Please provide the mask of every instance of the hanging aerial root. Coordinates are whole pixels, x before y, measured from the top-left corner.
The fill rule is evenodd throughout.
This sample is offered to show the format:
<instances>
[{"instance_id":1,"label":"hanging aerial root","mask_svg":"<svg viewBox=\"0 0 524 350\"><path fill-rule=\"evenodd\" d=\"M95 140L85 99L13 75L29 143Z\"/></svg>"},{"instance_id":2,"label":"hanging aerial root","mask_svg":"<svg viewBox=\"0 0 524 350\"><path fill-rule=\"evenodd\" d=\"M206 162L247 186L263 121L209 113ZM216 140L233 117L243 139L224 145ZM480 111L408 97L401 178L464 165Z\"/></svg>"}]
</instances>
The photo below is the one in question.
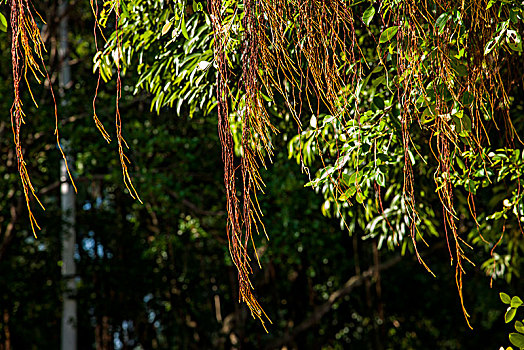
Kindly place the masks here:
<instances>
[{"instance_id":1,"label":"hanging aerial root","mask_svg":"<svg viewBox=\"0 0 524 350\"><path fill-rule=\"evenodd\" d=\"M35 199L41 207L46 210L38 197L29 175L23 152L23 146L19 136L26 116L23 110L23 103L21 99L20 85L22 77L26 83L28 91L36 107L38 107L32 92L28 78L28 70L39 84L42 79L48 79L54 105L55 129L56 142L65 163L68 175L75 190L77 190L60 142L58 123L57 103L47 70L44 63L42 54L45 48L41 38L40 32L31 10L32 5L29 0L10 0L11 13L10 22L12 34L11 41L11 50L14 98L10 113L17 159L18 170L21 180L30 222L33 233L36 238L36 230L40 228L32 211L31 198Z\"/></svg>"},{"instance_id":2,"label":"hanging aerial root","mask_svg":"<svg viewBox=\"0 0 524 350\"><path fill-rule=\"evenodd\" d=\"M120 26L121 8L121 4L120 0L110 0L104 3L105 10L102 12L105 16L109 16L114 12L116 45L116 55L113 55L116 67L116 84L115 107L115 126L117 145L122 172L122 176L124 183L132 198L137 200L141 203L143 203L134 185L128 166L131 162L125 153L125 149L130 149L122 134L123 130L122 125L122 117L120 111L120 103L122 87L121 75L122 41ZM100 23L99 14L99 6L97 0L90 0L91 9L93 13L95 20L93 28L93 33L96 51L94 61L98 60L102 54L98 46L98 33L100 33L103 40L106 40ZM96 102L100 85L101 74L100 67L97 68L97 82L94 97L92 102L94 123L104 139L107 143L111 143L111 138L98 116L96 112Z\"/></svg>"},{"instance_id":3,"label":"hanging aerial root","mask_svg":"<svg viewBox=\"0 0 524 350\"><path fill-rule=\"evenodd\" d=\"M497 16L498 6L485 9L485 3L476 1L427 3L410 0L381 5L381 28L395 30L395 37L379 43L369 29L370 38L376 39L377 62L368 62L355 33L355 21L363 19L353 12L359 7L347 1L273 0L245 1L244 26L248 40L244 41L242 76L248 102L242 121L247 130L243 130L243 166L248 177L244 177L244 188L249 187L255 177L257 167L251 165L259 148L248 148L257 142L247 142L255 135L265 135L264 111L259 107L256 92L263 89L265 94L273 98L275 92L282 95L290 113L297 122L301 134L302 97L311 114L317 116L327 110L341 126L340 133L349 138L347 125L361 125L359 102L363 101L359 91L366 88L365 72L383 68L387 79L396 74L400 79L392 79L393 87L383 87L392 95L391 110L384 110L385 116L397 108L404 159L402 195L410 225L411 240L420 263L431 273L429 266L423 260L417 246L420 242L428 246L417 225L423 222L418 212L414 168L414 155L418 155L425 163L424 156L411 137L415 125L430 132L428 147L436 162L435 183L443 214L443 223L451 264L455 264L457 289L466 320L469 324L463 293L463 276L466 264L474 264L466 255L466 249L472 249L459 232L459 216L454 207L456 182L453 178L455 157L466 149L480 154L483 147L490 144L484 114L492 116L489 123L499 130L503 128L510 143L519 138L509 116L508 84L516 84L503 79L500 54L494 52L486 58L485 49L496 28L488 22ZM328 143L316 134L315 144L323 168L334 164L347 155L338 148L330 154L322 155L322 143ZM336 198L344 192L340 169L327 176ZM470 191L467 203L474 222L478 225L473 195ZM431 110L432 120L422 120L424 108ZM450 40L450 35L456 38L461 35L461 30L471 31L459 40ZM502 117L502 123L496 121L493 116L497 110ZM259 72L257 77L249 71L257 66ZM305 169L300 138L300 158ZM461 52L465 65L457 57L457 51ZM472 102L464 102L464 96L472 97ZM358 173L360 165L357 161L354 170ZM356 193L360 193L359 185L355 182ZM224 95L230 82L226 79ZM484 169L489 159L482 159Z\"/></svg>"}]
</instances>

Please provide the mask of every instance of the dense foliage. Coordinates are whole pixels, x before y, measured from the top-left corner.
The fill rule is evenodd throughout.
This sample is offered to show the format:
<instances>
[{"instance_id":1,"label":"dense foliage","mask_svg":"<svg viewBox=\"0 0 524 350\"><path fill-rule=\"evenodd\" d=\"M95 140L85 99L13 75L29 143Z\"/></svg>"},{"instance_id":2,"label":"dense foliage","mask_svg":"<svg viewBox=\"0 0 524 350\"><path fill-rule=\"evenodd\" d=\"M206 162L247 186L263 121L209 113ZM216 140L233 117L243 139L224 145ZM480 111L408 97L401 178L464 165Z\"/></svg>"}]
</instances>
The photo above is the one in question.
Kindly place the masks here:
<instances>
[{"instance_id":1,"label":"dense foliage","mask_svg":"<svg viewBox=\"0 0 524 350\"><path fill-rule=\"evenodd\" d=\"M517 266L523 209L520 179L523 158L521 139L523 58L522 53L523 8L518 2L504 1L449 3L382 2L377 4L336 2L213 2L208 11L199 2L149 5L146 1L131 2L123 22L124 38L142 32L143 46L124 42L123 55L129 64L138 56L139 87L154 93L154 110L177 102L178 110L185 103L206 113L216 100L225 130L231 130L232 140L222 137L225 155L230 154L233 140L237 154L242 154L243 202L230 192L230 237L242 232L250 238L250 215L258 210L250 198L257 186L251 182L259 178L255 157L270 155L274 140L272 120L296 119L300 134L289 141L289 152L311 177L307 184L323 194L325 200L322 209L326 215L336 215L351 233L359 225L366 237L379 237L380 246L414 250L421 263L431 271L418 252L418 241L426 242L428 235L446 238L451 260L455 265L457 286L462 299L462 276L466 269L463 261L480 263L492 278L503 276L510 279ZM217 70L218 96L206 93L207 85L201 83L213 68ZM465 253L476 245L491 252L491 258L482 262ZM114 56L117 45L115 41L106 50L106 64ZM235 167L229 160L226 164L226 187ZM244 203L244 219L238 222L239 203ZM208 41L214 28L214 47ZM435 201L440 201L442 209L434 208ZM240 281L246 278L240 266ZM214 48L214 64L209 63ZM146 20L152 11L154 20ZM363 206L354 208L353 201Z\"/></svg>"},{"instance_id":2,"label":"dense foliage","mask_svg":"<svg viewBox=\"0 0 524 350\"><path fill-rule=\"evenodd\" d=\"M436 343L442 348L466 348L453 296L444 295L455 282L470 308L474 326L493 332L495 319L502 314L483 274L509 281L521 271L523 206L520 185L523 157L521 141L523 112L522 5L515 1L444 3L312 1L211 1L209 8L200 2L134 0L101 2L96 24L85 4L76 8L79 20L72 32L75 85L70 104L62 109L76 123L63 125L75 154L75 176L89 186L79 186L78 200L83 207L78 216L79 307L87 312L78 320L82 339L101 348L141 346L145 348L258 346L343 347L347 344L380 348L411 348ZM21 279L7 272L23 266L29 275L46 276L46 301L30 293L35 288L6 288L2 340L12 331L20 348L27 348L21 326L39 322L19 309L22 302L42 300L26 306L41 317L58 312L58 271L55 263L42 264L37 255L56 263L59 232L53 232L53 214L46 214L40 241L29 240L20 215L25 201L16 187L16 154L6 152L6 200L2 208L4 245L10 259L2 257L6 285ZM121 169L91 122L91 92L96 90L88 57L97 50L83 25L98 25L105 33L115 30L114 5L118 5L119 29L94 56L94 68L111 85L98 91L97 126L118 114L112 102L119 83L123 94L120 106L124 129L115 130L122 150L122 132L132 148L133 172L144 206L131 201L116 184ZM263 337L246 325L246 313L234 300L247 300L255 314L262 312L251 293L247 247L252 236L250 223L260 211L266 214L263 223L271 242L254 235L262 270L253 281L274 325L271 334ZM51 150L56 142L43 131L26 138L30 172L39 185L57 180L57 170L45 163L59 163ZM39 114L27 103L30 125L51 129L53 105L50 93L41 91ZM438 283L428 282L429 275L408 260L383 249L412 253L439 278ZM58 212L52 185L43 202L50 212ZM226 162L225 194L221 182L219 143ZM456 268L456 281L445 275L450 256ZM261 178L266 182L265 196L253 197ZM40 348L51 347L45 330L40 329ZM462 286L462 273L472 274L471 289ZM229 251L224 236L226 216L229 224ZM236 274L240 280L240 296L233 293ZM478 345L484 347L492 340L479 335ZM149 105L159 116L146 118ZM42 18L53 18L53 5ZM49 21L49 38L57 24ZM451 314L433 312L447 306ZM1 89L12 92L5 78ZM60 63L50 59L52 73ZM258 161L270 168L258 172ZM330 311L330 321L317 323ZM215 132L219 113L220 140ZM302 188L305 183L321 195ZM471 259L478 267L462 263Z\"/></svg>"}]
</instances>

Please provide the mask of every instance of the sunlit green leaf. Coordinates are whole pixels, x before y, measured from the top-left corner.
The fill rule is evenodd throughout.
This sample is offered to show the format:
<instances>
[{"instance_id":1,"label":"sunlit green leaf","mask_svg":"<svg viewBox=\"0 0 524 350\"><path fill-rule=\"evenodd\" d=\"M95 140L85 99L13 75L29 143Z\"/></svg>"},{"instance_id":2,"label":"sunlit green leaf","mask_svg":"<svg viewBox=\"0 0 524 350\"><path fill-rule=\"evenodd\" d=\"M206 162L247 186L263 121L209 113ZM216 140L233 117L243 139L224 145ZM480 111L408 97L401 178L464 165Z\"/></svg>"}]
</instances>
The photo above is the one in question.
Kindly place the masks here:
<instances>
[{"instance_id":1,"label":"sunlit green leaf","mask_svg":"<svg viewBox=\"0 0 524 350\"><path fill-rule=\"evenodd\" d=\"M162 30L161 34L164 35L168 32L172 25L172 22L169 21L165 23L162 29Z\"/></svg>"},{"instance_id":2,"label":"sunlit green leaf","mask_svg":"<svg viewBox=\"0 0 524 350\"><path fill-rule=\"evenodd\" d=\"M7 30L7 21L3 14L1 12L0 15L0 31L6 32Z\"/></svg>"},{"instance_id":3,"label":"sunlit green leaf","mask_svg":"<svg viewBox=\"0 0 524 350\"><path fill-rule=\"evenodd\" d=\"M368 27L375 14L375 9L372 3L364 12L363 17L363 21Z\"/></svg>"},{"instance_id":4,"label":"sunlit green leaf","mask_svg":"<svg viewBox=\"0 0 524 350\"><path fill-rule=\"evenodd\" d=\"M516 313L516 309L511 307L510 307L505 314L505 322L508 323L512 321Z\"/></svg>"},{"instance_id":5,"label":"sunlit green leaf","mask_svg":"<svg viewBox=\"0 0 524 350\"><path fill-rule=\"evenodd\" d=\"M523 302L520 297L516 296L514 296L511 300L511 306L512 308L516 308L520 307L523 303Z\"/></svg>"},{"instance_id":6,"label":"sunlit green leaf","mask_svg":"<svg viewBox=\"0 0 524 350\"><path fill-rule=\"evenodd\" d=\"M185 15L183 15L181 21L181 27L182 33L186 40L189 40L189 36L187 31L185 19Z\"/></svg>"},{"instance_id":7,"label":"sunlit green leaf","mask_svg":"<svg viewBox=\"0 0 524 350\"><path fill-rule=\"evenodd\" d=\"M437 28L439 34L442 34L448 21L451 17L451 12L449 13L442 13L437 19L435 25Z\"/></svg>"},{"instance_id":8,"label":"sunlit green leaf","mask_svg":"<svg viewBox=\"0 0 524 350\"><path fill-rule=\"evenodd\" d=\"M507 294L502 292L500 293L499 294L500 298L502 302L506 304L510 304L511 300L510 296Z\"/></svg>"},{"instance_id":9,"label":"sunlit green leaf","mask_svg":"<svg viewBox=\"0 0 524 350\"><path fill-rule=\"evenodd\" d=\"M379 41L380 44L389 42L396 34L399 28L398 26L393 26L386 29L386 30L382 32L380 36Z\"/></svg>"}]
</instances>

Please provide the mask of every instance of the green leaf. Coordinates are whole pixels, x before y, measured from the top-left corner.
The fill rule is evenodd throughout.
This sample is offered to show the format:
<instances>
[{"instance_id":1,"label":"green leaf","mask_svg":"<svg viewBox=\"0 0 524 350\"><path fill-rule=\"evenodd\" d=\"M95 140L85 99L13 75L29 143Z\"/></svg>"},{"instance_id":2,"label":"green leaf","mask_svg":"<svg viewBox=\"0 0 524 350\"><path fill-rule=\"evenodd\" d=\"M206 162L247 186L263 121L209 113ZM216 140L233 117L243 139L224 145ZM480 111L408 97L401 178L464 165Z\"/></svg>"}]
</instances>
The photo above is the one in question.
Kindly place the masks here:
<instances>
[{"instance_id":1,"label":"green leaf","mask_svg":"<svg viewBox=\"0 0 524 350\"><path fill-rule=\"evenodd\" d=\"M484 55L488 55L495 47L498 44L499 38L494 38L487 42L484 51Z\"/></svg>"},{"instance_id":2,"label":"green leaf","mask_svg":"<svg viewBox=\"0 0 524 350\"><path fill-rule=\"evenodd\" d=\"M5 17L4 17L2 13L0 13L0 31L7 32L7 21Z\"/></svg>"},{"instance_id":3,"label":"green leaf","mask_svg":"<svg viewBox=\"0 0 524 350\"><path fill-rule=\"evenodd\" d=\"M346 174L342 174L342 181L346 186L350 187L354 187L359 184L362 177L362 173L360 170L359 172L355 172L350 175Z\"/></svg>"},{"instance_id":4,"label":"green leaf","mask_svg":"<svg viewBox=\"0 0 524 350\"><path fill-rule=\"evenodd\" d=\"M518 296L514 296L511 300L511 306L512 308L516 308L520 307L523 303L523 301Z\"/></svg>"},{"instance_id":5,"label":"green leaf","mask_svg":"<svg viewBox=\"0 0 524 350\"><path fill-rule=\"evenodd\" d=\"M469 116L462 114L460 118L456 115L453 116L453 121L455 125L457 133L461 136L465 137L472 129L472 122Z\"/></svg>"},{"instance_id":6,"label":"green leaf","mask_svg":"<svg viewBox=\"0 0 524 350\"><path fill-rule=\"evenodd\" d=\"M203 6L200 2L196 1L193 1L193 10L194 12L198 12L203 11Z\"/></svg>"},{"instance_id":7,"label":"green leaf","mask_svg":"<svg viewBox=\"0 0 524 350\"><path fill-rule=\"evenodd\" d=\"M377 78L372 80L372 87L375 88L380 84L384 83L384 82L386 79L385 75L382 75Z\"/></svg>"},{"instance_id":8,"label":"green leaf","mask_svg":"<svg viewBox=\"0 0 524 350\"><path fill-rule=\"evenodd\" d=\"M389 42L396 34L398 30L399 27L398 26L394 26L392 27L391 27L382 32L380 36L379 41L380 44Z\"/></svg>"},{"instance_id":9,"label":"green leaf","mask_svg":"<svg viewBox=\"0 0 524 350\"><path fill-rule=\"evenodd\" d=\"M384 187L385 187L385 174L378 172L376 176L376 181L379 186Z\"/></svg>"},{"instance_id":10,"label":"green leaf","mask_svg":"<svg viewBox=\"0 0 524 350\"><path fill-rule=\"evenodd\" d=\"M421 116L421 120L423 124L428 123L434 120L435 118L436 112L435 108L436 109L435 105L430 105L430 106L426 108L423 112Z\"/></svg>"},{"instance_id":11,"label":"green leaf","mask_svg":"<svg viewBox=\"0 0 524 350\"><path fill-rule=\"evenodd\" d=\"M462 103L466 106L467 106L471 105L474 101L474 96L468 92L466 90L462 96Z\"/></svg>"},{"instance_id":12,"label":"green leaf","mask_svg":"<svg viewBox=\"0 0 524 350\"><path fill-rule=\"evenodd\" d=\"M505 323L507 323L511 322L514 317L516 313L516 309L511 307L510 307L505 314Z\"/></svg>"},{"instance_id":13,"label":"green leaf","mask_svg":"<svg viewBox=\"0 0 524 350\"><path fill-rule=\"evenodd\" d=\"M460 157L456 156L455 157L455 158L460 169L461 169L465 172L467 170L465 165L463 161ZM508 303L506 304L509 304L509 300L508 298ZM501 294L503 294L502 292ZM509 296L508 297L509 299Z\"/></svg>"},{"instance_id":14,"label":"green leaf","mask_svg":"<svg viewBox=\"0 0 524 350\"><path fill-rule=\"evenodd\" d=\"M169 30L171 28L172 22L168 21L170 22L166 22L163 27L161 33L162 36L166 34Z\"/></svg>"},{"instance_id":15,"label":"green leaf","mask_svg":"<svg viewBox=\"0 0 524 350\"><path fill-rule=\"evenodd\" d=\"M476 190L477 184L476 182L470 179L469 178L466 182L465 187L467 191L473 194L476 194Z\"/></svg>"},{"instance_id":16,"label":"green leaf","mask_svg":"<svg viewBox=\"0 0 524 350\"><path fill-rule=\"evenodd\" d=\"M356 195L356 199L359 204L362 204L363 203L365 198L361 192L358 192Z\"/></svg>"},{"instance_id":17,"label":"green leaf","mask_svg":"<svg viewBox=\"0 0 524 350\"><path fill-rule=\"evenodd\" d=\"M510 342L514 345L520 348L523 348L524 346L524 335L517 333L510 333L509 338Z\"/></svg>"},{"instance_id":18,"label":"green leaf","mask_svg":"<svg viewBox=\"0 0 524 350\"><path fill-rule=\"evenodd\" d=\"M499 294L500 298L502 302L506 304L510 304L511 300L511 297L507 294L502 292L500 293Z\"/></svg>"},{"instance_id":19,"label":"green leaf","mask_svg":"<svg viewBox=\"0 0 524 350\"><path fill-rule=\"evenodd\" d=\"M510 49L511 49L518 52L522 52L522 40L521 36L517 31L513 30L507 30L506 35L506 40Z\"/></svg>"},{"instance_id":20,"label":"green leaf","mask_svg":"<svg viewBox=\"0 0 524 350\"><path fill-rule=\"evenodd\" d=\"M187 30L185 20L185 15L182 16L181 24L181 28L183 36L187 39L185 40L189 40L189 36Z\"/></svg>"},{"instance_id":21,"label":"green leaf","mask_svg":"<svg viewBox=\"0 0 524 350\"><path fill-rule=\"evenodd\" d=\"M523 333L524 333L524 324L520 321L516 321L515 324L515 328L518 332Z\"/></svg>"},{"instance_id":22,"label":"green leaf","mask_svg":"<svg viewBox=\"0 0 524 350\"><path fill-rule=\"evenodd\" d=\"M435 24L437 28L439 34L442 34L446 25L448 21L451 17L451 13L442 13L437 19Z\"/></svg>"},{"instance_id":23,"label":"green leaf","mask_svg":"<svg viewBox=\"0 0 524 350\"><path fill-rule=\"evenodd\" d=\"M310 124L312 128L316 128L317 126L317 119L315 115L314 115L311 117Z\"/></svg>"},{"instance_id":24,"label":"green leaf","mask_svg":"<svg viewBox=\"0 0 524 350\"><path fill-rule=\"evenodd\" d=\"M489 40L485 47L484 54L485 55L489 54L494 48L498 46L501 40L503 35L507 29L509 25L509 18L507 21L499 23L497 26L497 28L496 32L490 41Z\"/></svg>"},{"instance_id":25,"label":"green leaf","mask_svg":"<svg viewBox=\"0 0 524 350\"><path fill-rule=\"evenodd\" d=\"M362 20L366 25L368 27L373 18L375 14L375 9L372 3L365 11L364 11Z\"/></svg>"},{"instance_id":26,"label":"green leaf","mask_svg":"<svg viewBox=\"0 0 524 350\"><path fill-rule=\"evenodd\" d=\"M373 102L377 108L381 110L384 109L385 105L384 100L381 98L377 96L376 95L373 99Z\"/></svg>"},{"instance_id":27,"label":"green leaf","mask_svg":"<svg viewBox=\"0 0 524 350\"><path fill-rule=\"evenodd\" d=\"M350 198L353 197L356 192L357 188L355 187L351 187L343 193L339 198L340 201L345 201Z\"/></svg>"},{"instance_id":28,"label":"green leaf","mask_svg":"<svg viewBox=\"0 0 524 350\"><path fill-rule=\"evenodd\" d=\"M372 71L372 73L376 73L380 72L384 69L383 65L377 65Z\"/></svg>"},{"instance_id":29,"label":"green leaf","mask_svg":"<svg viewBox=\"0 0 524 350\"><path fill-rule=\"evenodd\" d=\"M454 71L459 77L463 77L468 75L468 70L466 66L460 63L461 62L457 59L453 58L451 60L451 66Z\"/></svg>"}]
</instances>

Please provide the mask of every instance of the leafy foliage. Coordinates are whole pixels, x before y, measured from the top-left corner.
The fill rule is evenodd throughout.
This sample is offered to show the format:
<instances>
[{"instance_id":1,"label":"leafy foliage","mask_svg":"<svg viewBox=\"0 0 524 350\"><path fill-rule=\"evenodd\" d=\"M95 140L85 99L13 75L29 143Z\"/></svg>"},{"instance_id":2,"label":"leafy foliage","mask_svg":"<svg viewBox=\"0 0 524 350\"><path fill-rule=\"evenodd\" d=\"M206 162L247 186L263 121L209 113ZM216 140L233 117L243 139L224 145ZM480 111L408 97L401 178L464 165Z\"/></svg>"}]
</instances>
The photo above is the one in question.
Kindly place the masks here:
<instances>
[{"instance_id":1,"label":"leafy foliage","mask_svg":"<svg viewBox=\"0 0 524 350\"><path fill-rule=\"evenodd\" d=\"M414 251L424 266L429 270L418 251L417 242L427 243L428 235L447 239L451 261L455 263L457 287L461 296L464 262L472 262L465 252L475 244L490 252L491 258L482 265L492 279L504 275L509 279L516 270L509 265L522 245L517 241L521 215L520 169L519 122L522 117L520 99L522 56L519 44L523 25L521 3L491 0L486 9L474 2L457 4L384 2L378 4L337 2L330 3L274 2L211 2L211 18L199 3L178 2L164 6L141 1L130 8L129 33L139 32L148 37L142 46L130 45L125 55L128 66L138 56L141 78L137 86L154 93L154 110L178 101L177 110L187 101L191 111L197 110L194 95L206 114L218 101L225 160L234 151L241 156L244 181L244 219L258 210L250 205L251 179L258 179L258 171L253 155L258 154L262 165L272 146L271 121L282 116L299 122L299 133L289 143L289 156L297 160L311 179L308 184L324 195L324 215L340 217L341 226L353 232L358 225L364 230L366 238L379 237L380 244ZM250 218L238 222L236 191L229 191L231 237L250 236ZM217 73L217 97L201 93L211 85L192 84L209 72ZM107 68L115 51L114 40L104 54ZM226 161L226 186L231 183L233 162ZM502 256L494 251L496 246L508 248L508 254ZM504 186L511 188L511 198L501 198ZM507 230L511 239L505 241L497 234ZM442 203L442 213L433 207L436 200ZM155 53L150 64L143 60L151 52ZM159 15L148 18L143 13L158 11ZM214 62L210 58L211 41L214 45ZM362 208L353 208L353 201L362 204ZM240 271L240 281L247 281L247 277ZM210 41L210 22L215 33ZM196 22L206 18L205 25ZM506 215L514 212L513 220Z\"/></svg>"},{"instance_id":2,"label":"leafy foliage","mask_svg":"<svg viewBox=\"0 0 524 350\"><path fill-rule=\"evenodd\" d=\"M511 297L505 293L500 293L500 298L504 304L508 304L509 305L504 318L506 323L510 323L514 318L519 307L523 305L523 301L517 296ZM524 324L520 321L516 320L514 325L515 329L518 333L510 333L509 338L510 342L515 346L520 349L524 348ZM511 347L507 348L511 350Z\"/></svg>"},{"instance_id":3,"label":"leafy foliage","mask_svg":"<svg viewBox=\"0 0 524 350\"><path fill-rule=\"evenodd\" d=\"M371 2L252 1L210 1L206 9L200 2L135 0L126 4L111 0L98 13L98 1L91 2L96 18L94 31L115 30L106 47L94 55L95 70L104 81L116 76L115 123L120 162L124 180L131 195L138 197L128 170L119 105L122 87L121 73L135 64L139 76L136 87L154 94L151 108L159 114L164 106L175 107L179 115L185 115L184 105L189 106L189 115L208 115L216 107L222 151L228 218L228 244L240 285L239 299L247 303L254 317L267 318L253 294L250 276L252 269L247 246L254 245L253 232L264 231L257 195L265 186L259 171L273 155L279 121L296 120L299 134L288 143L289 158L295 158L310 179L307 184L323 194L322 212L327 216L336 216L351 233L360 232L367 239L378 238L379 246L412 250L428 271L432 271L419 252L420 242L429 245L432 240L445 239L455 271L455 279L466 320L462 285L467 262L474 262L466 252L477 245L491 256L482 266L493 279L518 273L523 210L520 180L522 169L522 56L523 6L517 1L461 2ZM29 1L11 1L15 101L12 112L18 167L32 224L36 223L30 209L30 196L36 195L26 170L19 134L23 118L19 87L22 69L41 70L33 57L41 57L41 44L35 20L30 15ZM94 119L106 141L110 138L95 112ZM506 250L502 256L494 250L498 246ZM433 208L438 199L442 210ZM55 128L58 146L58 121Z\"/></svg>"}]
</instances>

